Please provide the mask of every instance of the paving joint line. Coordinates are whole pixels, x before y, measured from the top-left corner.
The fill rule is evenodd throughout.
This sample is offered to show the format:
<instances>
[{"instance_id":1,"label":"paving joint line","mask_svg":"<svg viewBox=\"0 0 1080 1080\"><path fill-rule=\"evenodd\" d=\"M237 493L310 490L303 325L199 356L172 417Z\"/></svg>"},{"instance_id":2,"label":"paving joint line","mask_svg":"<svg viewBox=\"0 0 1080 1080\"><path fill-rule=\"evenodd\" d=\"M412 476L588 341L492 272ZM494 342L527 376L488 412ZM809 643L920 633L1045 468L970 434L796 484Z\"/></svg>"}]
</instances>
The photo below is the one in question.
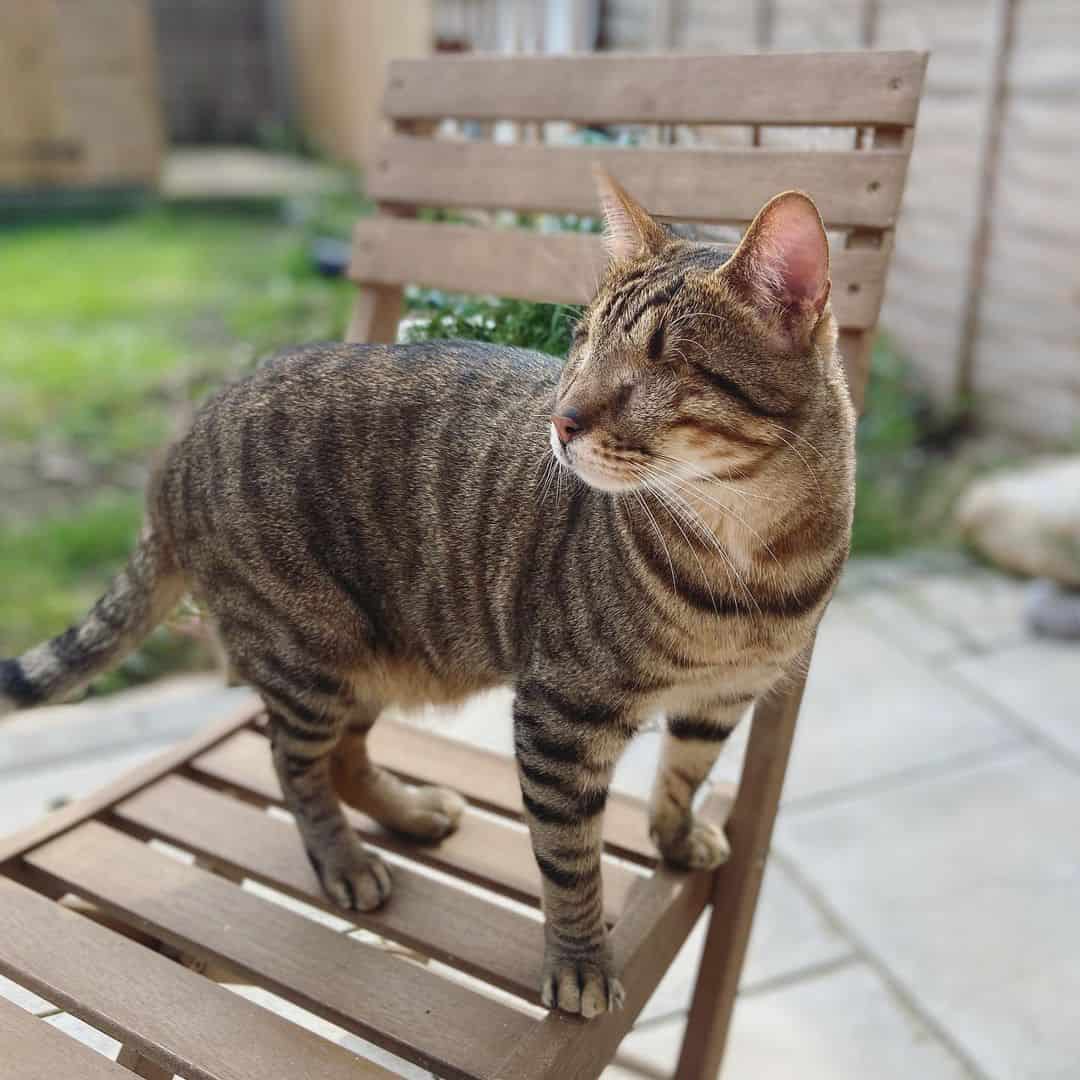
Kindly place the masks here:
<instances>
[{"instance_id":1,"label":"paving joint line","mask_svg":"<svg viewBox=\"0 0 1080 1080\"><path fill-rule=\"evenodd\" d=\"M796 816L867 799L882 793L895 791L965 771L981 765L990 764L1038 747L1024 732L1011 732L1009 741L980 749L964 751L944 759L913 766L888 775L874 778L826 791L794 797L781 803L780 813Z\"/></svg>"},{"instance_id":2,"label":"paving joint line","mask_svg":"<svg viewBox=\"0 0 1080 1080\"><path fill-rule=\"evenodd\" d=\"M1056 740L1028 721L1011 707L989 694L966 676L947 665L943 670L943 674L952 681L954 687L968 695L992 712L1020 734L1056 758L1062 758L1071 771L1080 773L1080 755L1063 743Z\"/></svg>"},{"instance_id":3,"label":"paving joint line","mask_svg":"<svg viewBox=\"0 0 1080 1080\"><path fill-rule=\"evenodd\" d=\"M954 1056L957 1061L967 1072L971 1080L993 1080L963 1044L919 999L888 966L878 953L847 922L833 907L820 887L801 871L795 860L774 850L770 857L781 865L823 914L840 927L854 949L858 959L865 964L879 977L899 1003L925 1027L926 1031Z\"/></svg>"}]
</instances>

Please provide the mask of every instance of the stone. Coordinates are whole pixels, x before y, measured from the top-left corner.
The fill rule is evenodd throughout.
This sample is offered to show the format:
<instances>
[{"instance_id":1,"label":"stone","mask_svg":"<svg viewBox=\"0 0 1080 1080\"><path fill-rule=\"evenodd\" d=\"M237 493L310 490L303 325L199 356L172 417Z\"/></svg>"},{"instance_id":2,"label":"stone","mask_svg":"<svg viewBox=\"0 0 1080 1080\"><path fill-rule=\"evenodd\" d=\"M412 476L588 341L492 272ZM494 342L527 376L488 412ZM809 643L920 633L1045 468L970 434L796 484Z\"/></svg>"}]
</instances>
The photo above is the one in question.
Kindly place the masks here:
<instances>
[{"instance_id":1,"label":"stone","mask_svg":"<svg viewBox=\"0 0 1080 1080\"><path fill-rule=\"evenodd\" d=\"M1032 583L1027 593L1026 612L1027 623L1033 632L1042 636L1067 640L1080 640L1080 589L1062 586L1047 579L1038 579Z\"/></svg>"},{"instance_id":2,"label":"stone","mask_svg":"<svg viewBox=\"0 0 1080 1080\"><path fill-rule=\"evenodd\" d=\"M957 506L957 521L966 540L987 559L1009 571L1027 576L1046 577L1066 585L1080 586L1080 455L1040 460L1025 467L996 474L976 481Z\"/></svg>"},{"instance_id":3,"label":"stone","mask_svg":"<svg viewBox=\"0 0 1080 1080\"><path fill-rule=\"evenodd\" d=\"M887 969L897 985L960 1046L980 1074L995 1080L1075 1078L1080 1049L1076 1004L1080 999L1080 920L1080 849L1076 842L1076 823L1080 818L1080 786L1075 768L1043 750L1026 748L1001 755L998 759L818 810L784 815L776 843L864 949Z\"/></svg>"}]
</instances>

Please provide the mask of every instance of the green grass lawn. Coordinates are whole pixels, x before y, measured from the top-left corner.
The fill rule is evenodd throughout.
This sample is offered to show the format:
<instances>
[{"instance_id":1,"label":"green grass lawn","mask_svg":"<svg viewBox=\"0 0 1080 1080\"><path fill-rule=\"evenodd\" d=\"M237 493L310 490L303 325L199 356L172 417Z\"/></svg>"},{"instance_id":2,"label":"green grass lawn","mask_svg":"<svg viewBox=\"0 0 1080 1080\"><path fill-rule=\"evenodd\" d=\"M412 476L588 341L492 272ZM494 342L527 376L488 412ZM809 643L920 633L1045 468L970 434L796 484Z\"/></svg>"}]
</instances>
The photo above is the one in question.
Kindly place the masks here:
<instances>
[{"instance_id":1,"label":"green grass lawn","mask_svg":"<svg viewBox=\"0 0 1080 1080\"><path fill-rule=\"evenodd\" d=\"M62 629L92 601L129 550L141 516L141 491L150 463L196 401L224 379L246 371L260 355L291 343L342 337L351 291L347 283L319 278L309 268L307 250L313 230L342 232L364 207L357 198L337 197L304 224L285 225L278 205L151 207L108 219L55 221L0 229L0 470L0 655L10 654ZM120 681L193 659L190 644L165 634L129 664Z\"/></svg>"},{"instance_id":2,"label":"green grass lawn","mask_svg":"<svg viewBox=\"0 0 1080 1080\"><path fill-rule=\"evenodd\" d=\"M262 354L293 343L341 338L352 291L348 283L320 278L309 269L308 247L314 233L344 235L365 206L358 196L346 194L319 200L301 224L285 224L279 205L151 207L104 219L55 221L0 229L0 655L10 655L60 631L88 607L127 555L141 518L142 489L151 463L195 403L225 379L245 372ZM877 353L868 419L861 429L856 550L885 552L913 542L921 530L918 508L927 475L926 455L918 448L925 424L901 363L883 344ZM555 306L456 300L437 294L419 294L412 302L438 316L428 333L475 336L564 353L568 344L569 311ZM110 688L205 660L190 638L165 629L101 687Z\"/></svg>"}]
</instances>

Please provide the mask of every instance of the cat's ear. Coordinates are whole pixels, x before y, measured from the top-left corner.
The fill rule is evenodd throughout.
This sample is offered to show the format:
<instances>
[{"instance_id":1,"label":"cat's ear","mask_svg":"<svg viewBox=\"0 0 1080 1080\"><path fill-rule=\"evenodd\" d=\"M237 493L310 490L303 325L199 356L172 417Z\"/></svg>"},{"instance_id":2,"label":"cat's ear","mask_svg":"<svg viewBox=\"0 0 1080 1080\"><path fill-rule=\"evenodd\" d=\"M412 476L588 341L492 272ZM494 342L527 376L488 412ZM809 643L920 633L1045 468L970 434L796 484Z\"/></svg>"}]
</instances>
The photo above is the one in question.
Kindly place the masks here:
<instances>
[{"instance_id":1,"label":"cat's ear","mask_svg":"<svg viewBox=\"0 0 1080 1080\"><path fill-rule=\"evenodd\" d=\"M736 251L722 269L725 278L775 326L782 345L805 346L824 311L830 292L828 240L820 214L810 197L800 191L788 191L773 198L762 208L746 232Z\"/></svg>"},{"instance_id":2,"label":"cat's ear","mask_svg":"<svg viewBox=\"0 0 1080 1080\"><path fill-rule=\"evenodd\" d=\"M605 220L605 240L608 251L613 260L619 261L658 253L670 239L664 227L657 222L600 165L594 165L593 170L595 181Z\"/></svg>"}]
</instances>

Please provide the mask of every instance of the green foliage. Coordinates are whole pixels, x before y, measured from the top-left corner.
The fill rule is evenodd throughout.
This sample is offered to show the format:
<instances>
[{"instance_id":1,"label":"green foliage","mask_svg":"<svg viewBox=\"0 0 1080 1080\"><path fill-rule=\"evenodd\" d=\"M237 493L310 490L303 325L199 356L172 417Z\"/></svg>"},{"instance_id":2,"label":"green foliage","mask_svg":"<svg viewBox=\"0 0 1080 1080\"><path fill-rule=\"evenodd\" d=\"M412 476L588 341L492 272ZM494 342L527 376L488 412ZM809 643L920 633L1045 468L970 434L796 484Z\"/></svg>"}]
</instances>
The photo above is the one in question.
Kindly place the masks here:
<instances>
[{"instance_id":1,"label":"green foliage","mask_svg":"<svg viewBox=\"0 0 1080 1080\"><path fill-rule=\"evenodd\" d=\"M322 279L312 270L307 252L313 235L345 235L367 206L353 190L305 200L285 220L279 200L149 205L107 215L73 213L0 229L0 461L15 480L0 507L0 656L14 653L60 631L86 611L131 549L139 524L146 467L181 422L191 402L254 364L261 354L301 341L341 339L353 290L347 281ZM190 641L161 630L104 686L115 686L193 663L199 652ZM86 476L82 491L54 490L33 463L42 456L70 461L73 473Z\"/></svg>"},{"instance_id":2,"label":"green foliage","mask_svg":"<svg viewBox=\"0 0 1080 1080\"><path fill-rule=\"evenodd\" d=\"M927 542L938 530L928 518L926 503L934 485L939 460L930 448L938 431L926 398L921 394L904 360L893 350L884 334L875 343L864 414L859 423L857 442L857 495L852 550L862 554L883 554Z\"/></svg>"},{"instance_id":3,"label":"green foliage","mask_svg":"<svg viewBox=\"0 0 1080 1080\"><path fill-rule=\"evenodd\" d=\"M563 357L569 349L574 324L581 312L580 308L564 305L475 297L452 296L436 291L410 292L408 300L410 312L417 320L409 327L408 339L412 341L436 339L465 338L500 344L524 347Z\"/></svg>"},{"instance_id":4,"label":"green foliage","mask_svg":"<svg viewBox=\"0 0 1080 1080\"><path fill-rule=\"evenodd\" d=\"M0 655L8 655L63 630L76 615L86 610L103 590L106 580L102 570L118 568L129 554L141 519L141 499L137 494L112 491L96 495L78 509L0 527Z\"/></svg>"}]
</instances>

